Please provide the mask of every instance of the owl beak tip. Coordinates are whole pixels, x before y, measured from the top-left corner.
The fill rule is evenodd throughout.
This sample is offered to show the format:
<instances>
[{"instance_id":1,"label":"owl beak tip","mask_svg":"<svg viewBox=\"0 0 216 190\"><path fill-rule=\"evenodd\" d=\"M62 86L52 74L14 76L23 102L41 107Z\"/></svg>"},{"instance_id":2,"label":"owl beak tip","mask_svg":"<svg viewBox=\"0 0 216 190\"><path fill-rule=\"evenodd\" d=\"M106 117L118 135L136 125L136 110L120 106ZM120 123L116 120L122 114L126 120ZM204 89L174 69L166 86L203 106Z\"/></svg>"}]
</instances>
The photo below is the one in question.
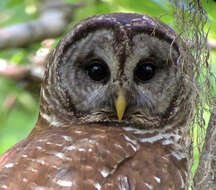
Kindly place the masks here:
<instances>
[{"instance_id":1,"label":"owl beak tip","mask_svg":"<svg viewBox=\"0 0 216 190\"><path fill-rule=\"evenodd\" d=\"M117 114L118 119L119 121L122 120L122 119L124 115L124 113L126 109L127 103L125 95L123 91L121 90L119 90L118 95L115 101L115 106Z\"/></svg>"}]
</instances>

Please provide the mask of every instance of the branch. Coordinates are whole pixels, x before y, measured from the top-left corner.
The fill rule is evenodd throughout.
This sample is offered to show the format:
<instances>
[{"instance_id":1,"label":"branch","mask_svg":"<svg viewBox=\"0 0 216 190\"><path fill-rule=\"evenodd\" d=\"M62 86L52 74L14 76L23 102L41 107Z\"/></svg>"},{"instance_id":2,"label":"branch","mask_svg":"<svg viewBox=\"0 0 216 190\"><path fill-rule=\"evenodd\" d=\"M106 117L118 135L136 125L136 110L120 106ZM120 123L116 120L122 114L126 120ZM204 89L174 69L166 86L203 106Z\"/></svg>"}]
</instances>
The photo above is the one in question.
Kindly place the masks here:
<instances>
[{"instance_id":1,"label":"branch","mask_svg":"<svg viewBox=\"0 0 216 190\"><path fill-rule=\"evenodd\" d=\"M12 78L15 79L19 79L23 78L27 75L29 71L29 67L21 65L18 65L10 63L3 59L0 59L0 75L6 77Z\"/></svg>"},{"instance_id":2,"label":"branch","mask_svg":"<svg viewBox=\"0 0 216 190\"><path fill-rule=\"evenodd\" d=\"M43 75L44 71L44 67L37 65L32 64L28 65L17 65L13 63L10 63L3 59L0 59L0 76L2 76L16 80L29 79L41 82Z\"/></svg>"},{"instance_id":3,"label":"branch","mask_svg":"<svg viewBox=\"0 0 216 190\"><path fill-rule=\"evenodd\" d=\"M215 190L216 188L216 103L211 114L210 121L208 126L204 145L202 153L200 157L200 160L198 168L194 178L194 189L197 190Z\"/></svg>"},{"instance_id":4,"label":"branch","mask_svg":"<svg viewBox=\"0 0 216 190\"><path fill-rule=\"evenodd\" d=\"M41 48L37 50L35 54L29 56L30 64L26 65L19 65L12 63L8 62L7 60L1 59L0 60L0 76L2 76L16 80L20 81L21 80L26 79L24 80L29 80L29 82L32 82L32 80L36 82L40 83L43 77L44 72L45 68L44 68L46 63L48 59L49 54L55 41L52 39L48 39L41 42Z\"/></svg>"},{"instance_id":5,"label":"branch","mask_svg":"<svg viewBox=\"0 0 216 190\"><path fill-rule=\"evenodd\" d=\"M72 20L74 10L84 5L81 3L71 4L58 0L46 0L44 5L41 11L40 17L34 21L22 23L10 26L4 28L0 28L0 49L3 49L17 47L23 47L35 42L43 40L49 38L54 38L60 36L64 32L66 27Z\"/></svg>"}]
</instances>

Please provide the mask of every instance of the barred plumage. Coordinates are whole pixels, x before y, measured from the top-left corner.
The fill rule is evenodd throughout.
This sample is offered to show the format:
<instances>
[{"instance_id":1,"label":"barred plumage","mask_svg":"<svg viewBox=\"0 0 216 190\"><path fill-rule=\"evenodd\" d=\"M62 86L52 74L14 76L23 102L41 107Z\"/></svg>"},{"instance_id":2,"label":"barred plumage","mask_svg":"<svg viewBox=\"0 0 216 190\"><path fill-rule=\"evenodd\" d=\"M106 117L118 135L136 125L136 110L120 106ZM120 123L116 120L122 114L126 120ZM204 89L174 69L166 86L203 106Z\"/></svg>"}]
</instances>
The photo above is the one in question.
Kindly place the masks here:
<instances>
[{"instance_id":1,"label":"barred plumage","mask_svg":"<svg viewBox=\"0 0 216 190\"><path fill-rule=\"evenodd\" d=\"M0 189L17 190L29 189L36 190L68 189L81 190L85 189L104 190L147 190L151 189L170 190L186 189L186 181L188 167L185 150L190 144L188 129L193 114L194 94L192 86L193 80L193 72L187 64L193 58L187 53L185 44L174 31L166 25L154 18L144 15L132 13L114 13L112 14L94 16L79 23L62 39L51 55L46 70L42 86L39 118L35 127L29 136L6 153L0 160Z\"/></svg>"}]
</instances>

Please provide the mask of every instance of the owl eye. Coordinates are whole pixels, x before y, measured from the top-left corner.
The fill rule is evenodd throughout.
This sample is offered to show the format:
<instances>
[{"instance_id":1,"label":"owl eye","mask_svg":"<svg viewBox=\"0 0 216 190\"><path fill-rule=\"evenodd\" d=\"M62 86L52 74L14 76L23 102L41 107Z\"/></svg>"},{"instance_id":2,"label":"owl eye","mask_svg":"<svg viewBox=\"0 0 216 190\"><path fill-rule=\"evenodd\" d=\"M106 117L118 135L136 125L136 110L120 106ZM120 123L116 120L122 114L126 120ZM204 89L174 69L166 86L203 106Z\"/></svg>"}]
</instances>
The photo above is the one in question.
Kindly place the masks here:
<instances>
[{"instance_id":1,"label":"owl eye","mask_svg":"<svg viewBox=\"0 0 216 190\"><path fill-rule=\"evenodd\" d=\"M154 65L150 63L147 63L139 62L134 71L134 78L138 81L145 82L153 78L155 74L155 67Z\"/></svg>"},{"instance_id":2,"label":"owl eye","mask_svg":"<svg viewBox=\"0 0 216 190\"><path fill-rule=\"evenodd\" d=\"M87 69L87 73L90 78L95 81L104 81L109 78L110 72L109 74L109 70L108 68L104 62L100 60L92 60L90 64L88 65L86 69Z\"/></svg>"}]
</instances>

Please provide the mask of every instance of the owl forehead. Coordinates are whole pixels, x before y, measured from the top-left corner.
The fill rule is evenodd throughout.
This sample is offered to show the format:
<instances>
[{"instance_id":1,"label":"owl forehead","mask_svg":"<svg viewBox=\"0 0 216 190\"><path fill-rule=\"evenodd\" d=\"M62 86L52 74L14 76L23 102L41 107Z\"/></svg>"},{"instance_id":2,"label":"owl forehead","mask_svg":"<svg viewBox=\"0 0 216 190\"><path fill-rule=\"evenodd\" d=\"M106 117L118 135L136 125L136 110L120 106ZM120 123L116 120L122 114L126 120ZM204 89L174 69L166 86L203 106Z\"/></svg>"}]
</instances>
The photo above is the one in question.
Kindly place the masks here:
<instances>
[{"instance_id":1,"label":"owl forehead","mask_svg":"<svg viewBox=\"0 0 216 190\"><path fill-rule=\"evenodd\" d=\"M140 14L132 13L115 13L111 14L100 15L94 16L82 21L75 26L68 34L65 38L67 42L63 43L65 52L71 44L84 38L91 32L95 32L95 31L103 29L112 30L114 33L116 43L119 43L129 45L133 45L129 43L131 43L134 36L140 33L145 33L151 36L153 36L168 42L170 44L178 51L178 45L176 41L177 36L175 32L167 25L161 22L157 19L152 17Z\"/></svg>"}]
</instances>

